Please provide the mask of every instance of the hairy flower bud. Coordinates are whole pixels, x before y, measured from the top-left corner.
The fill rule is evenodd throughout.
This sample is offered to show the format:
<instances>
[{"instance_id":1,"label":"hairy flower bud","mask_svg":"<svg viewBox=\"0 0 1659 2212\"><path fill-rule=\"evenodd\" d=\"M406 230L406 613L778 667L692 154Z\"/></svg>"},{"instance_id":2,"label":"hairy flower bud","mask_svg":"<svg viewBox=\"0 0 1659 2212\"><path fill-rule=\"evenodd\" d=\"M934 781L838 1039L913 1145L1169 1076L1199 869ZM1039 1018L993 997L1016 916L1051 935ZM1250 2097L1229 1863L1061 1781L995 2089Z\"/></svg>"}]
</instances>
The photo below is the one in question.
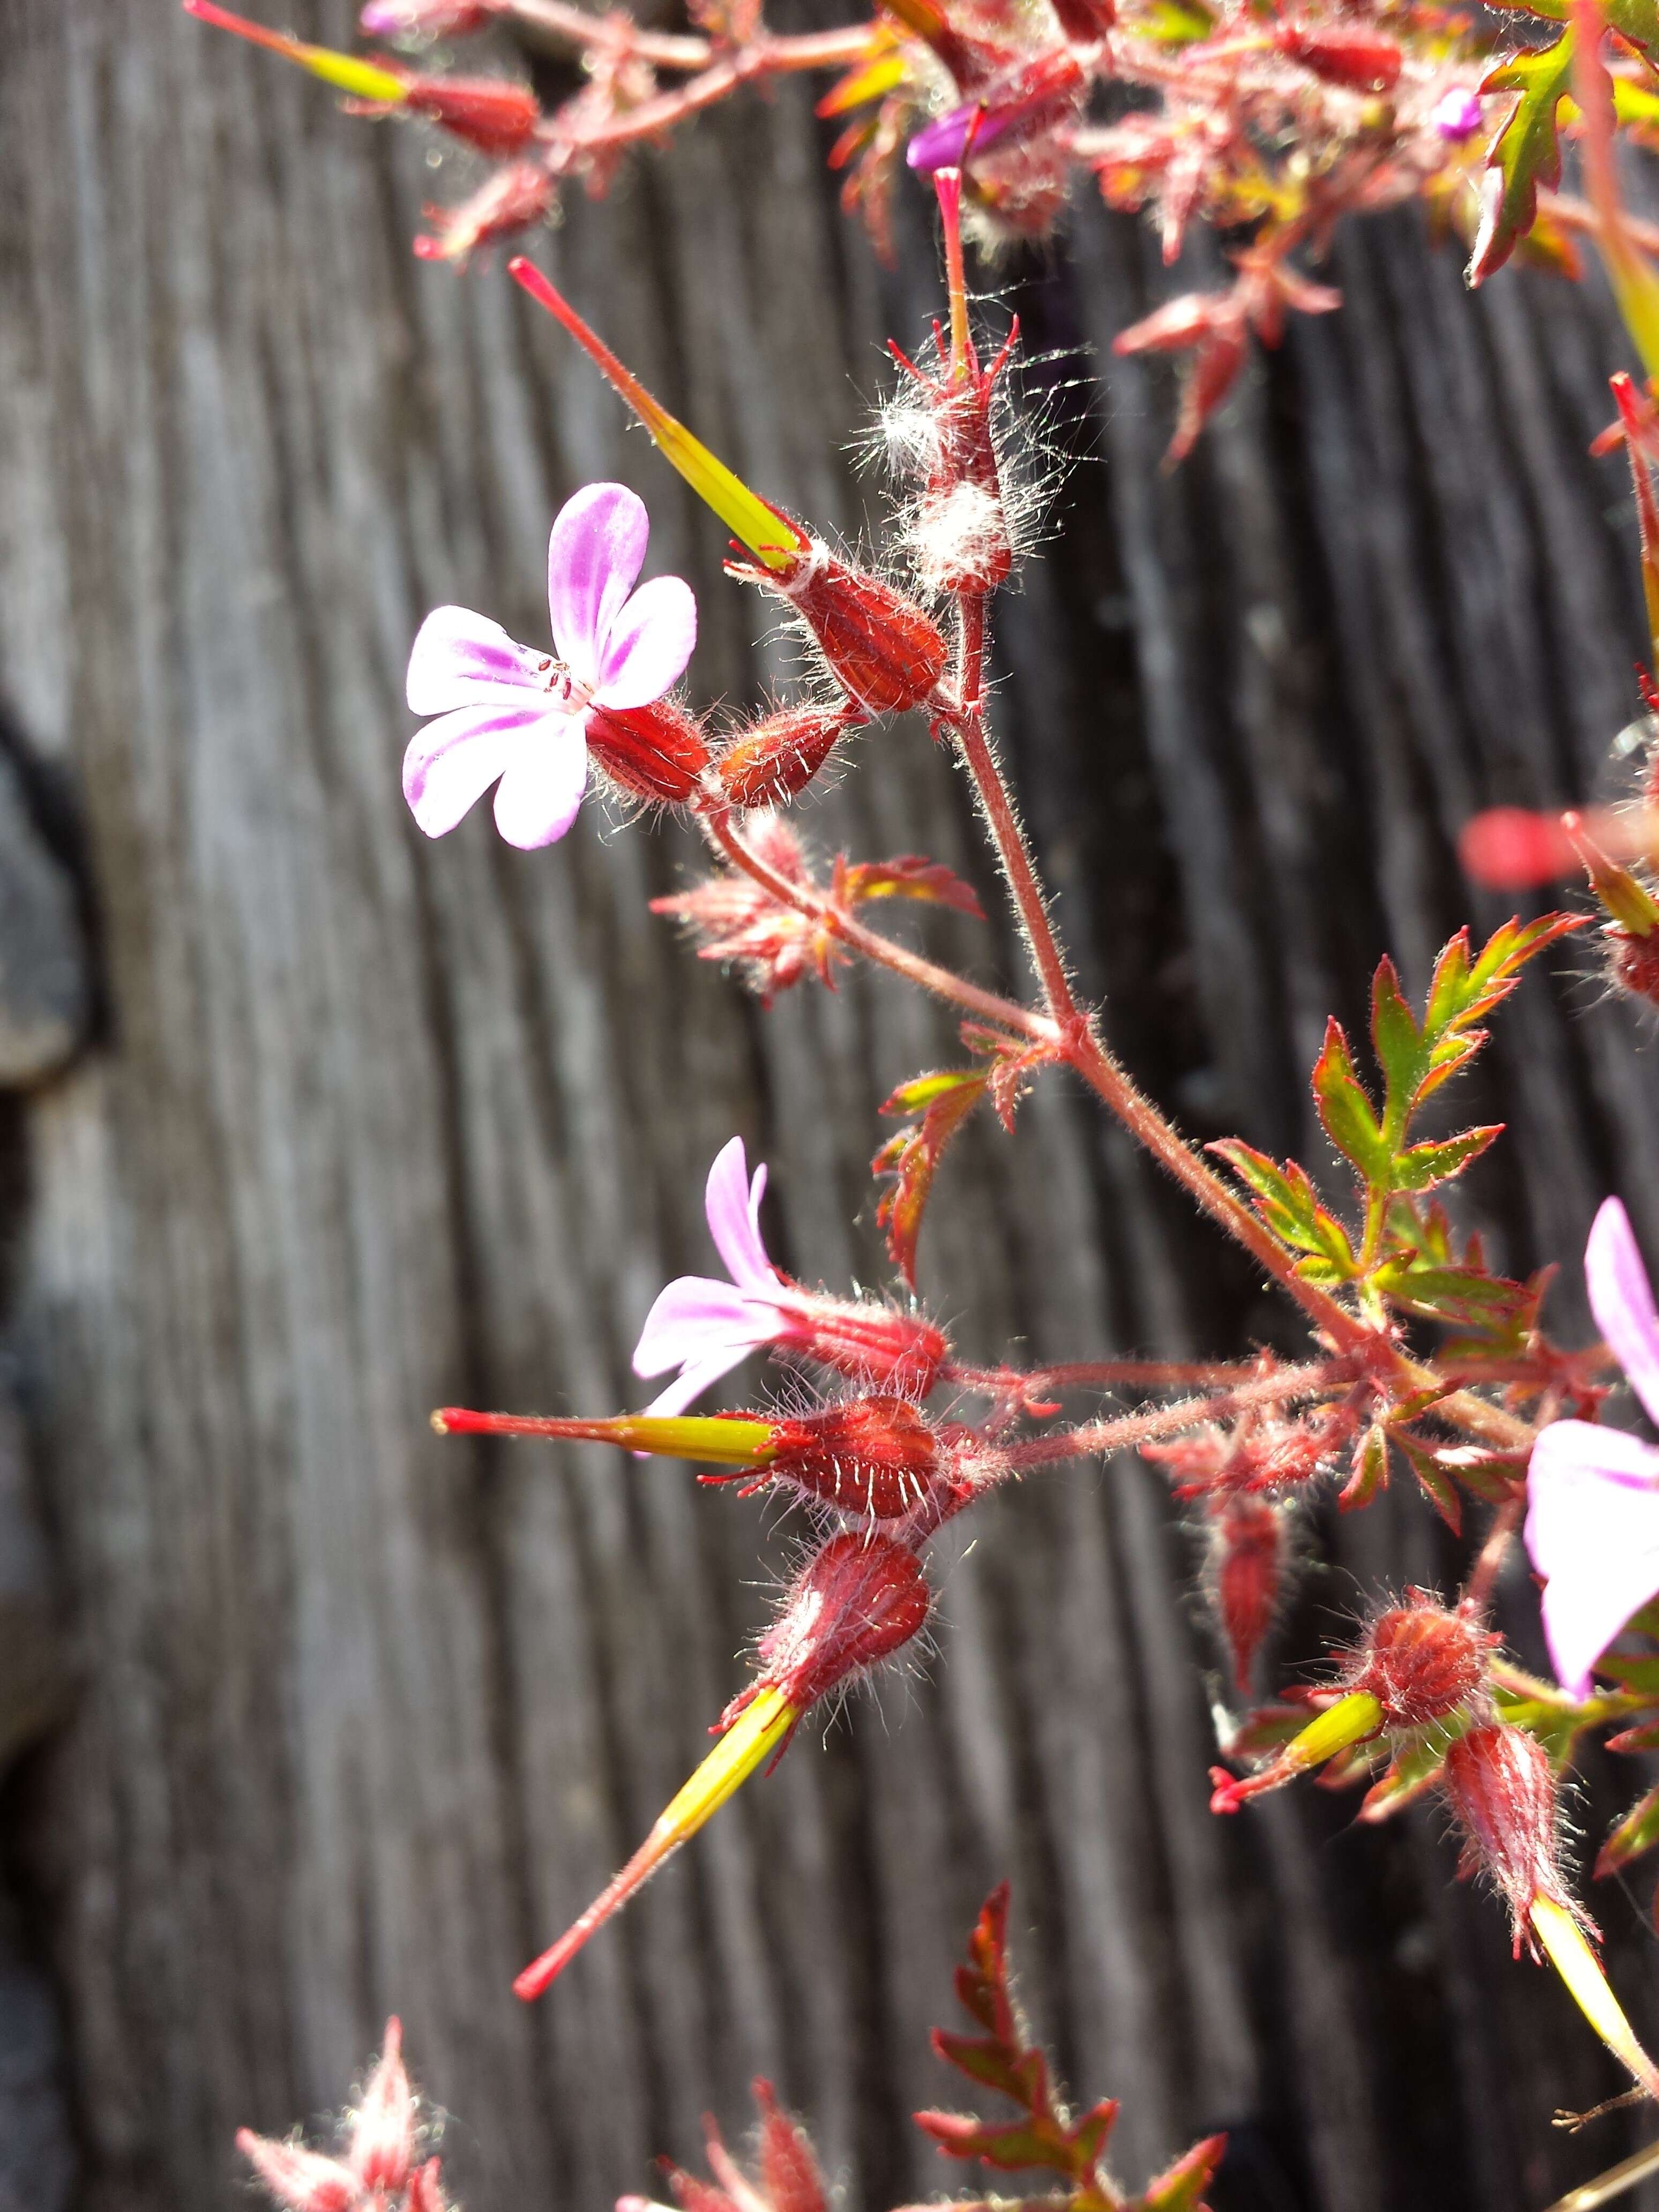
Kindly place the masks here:
<instances>
[{"instance_id":1,"label":"hairy flower bud","mask_svg":"<svg viewBox=\"0 0 1659 2212\"><path fill-rule=\"evenodd\" d=\"M395 2194L406 2187L413 2168L417 2137L416 2103L402 2056L401 2023L395 2015L387 2021L383 2052L367 2085L351 2129L348 2154L349 2164L366 2188Z\"/></svg>"},{"instance_id":2,"label":"hairy flower bud","mask_svg":"<svg viewBox=\"0 0 1659 2212\"><path fill-rule=\"evenodd\" d=\"M956 167L1005 139L1015 139L1051 125L1077 106L1087 82L1082 65L1068 49L1060 48L1024 63L988 84L976 98L927 124L911 138L906 155L907 165L918 173L930 174L946 167Z\"/></svg>"},{"instance_id":3,"label":"hairy flower bud","mask_svg":"<svg viewBox=\"0 0 1659 2212\"><path fill-rule=\"evenodd\" d=\"M1409 1605L1388 1610L1376 1620L1357 1656L1348 1686L1369 1692L1378 1699L1390 1727L1416 1727L1449 1717L1479 1691L1486 1679L1488 1650L1498 1639L1461 1614L1444 1610L1423 1593L1413 1593Z\"/></svg>"},{"instance_id":4,"label":"hairy flower bud","mask_svg":"<svg viewBox=\"0 0 1659 2212\"><path fill-rule=\"evenodd\" d=\"M1573 1911L1558 1864L1556 1784L1547 1754L1536 1738L1524 1730L1492 1721L1470 1729L1449 1747L1443 1768L1443 1787L1465 1836L1463 1872L1484 1872L1509 1904L1513 1918L1516 1955L1526 1940L1533 1902L1541 1895Z\"/></svg>"},{"instance_id":5,"label":"hairy flower bud","mask_svg":"<svg viewBox=\"0 0 1659 2212\"><path fill-rule=\"evenodd\" d=\"M540 118L540 106L531 87L506 79L408 75L404 82L404 104L488 155L505 156L519 153L527 144Z\"/></svg>"},{"instance_id":6,"label":"hairy flower bud","mask_svg":"<svg viewBox=\"0 0 1659 2212\"><path fill-rule=\"evenodd\" d=\"M829 709L811 704L778 711L733 732L716 763L721 787L733 804L744 809L772 806L799 794L821 769L838 740L860 722L860 715L844 705Z\"/></svg>"},{"instance_id":7,"label":"hairy flower bud","mask_svg":"<svg viewBox=\"0 0 1659 2212\"><path fill-rule=\"evenodd\" d=\"M732 1720L764 1688L775 1688L799 1712L853 1676L892 1656L921 1632L931 1610L932 1593L913 1551L892 1538L848 1532L835 1536L807 1565L791 1588L777 1619L757 1647L763 1668L757 1683L735 1701L724 1718Z\"/></svg>"},{"instance_id":8,"label":"hairy flower bud","mask_svg":"<svg viewBox=\"0 0 1659 2212\"><path fill-rule=\"evenodd\" d=\"M1284 23L1276 27L1272 36L1279 51L1326 81L1353 90L1378 93L1390 91L1400 77L1403 58L1399 45L1375 32L1359 27L1330 27Z\"/></svg>"},{"instance_id":9,"label":"hairy flower bud","mask_svg":"<svg viewBox=\"0 0 1659 2212\"><path fill-rule=\"evenodd\" d=\"M1659 931L1638 935L1616 927L1609 927L1602 932L1608 955L1608 975L1618 989L1659 1006Z\"/></svg>"},{"instance_id":10,"label":"hairy flower bud","mask_svg":"<svg viewBox=\"0 0 1659 2212\"><path fill-rule=\"evenodd\" d=\"M744 567L734 572L775 589L787 598L811 631L831 672L850 700L870 714L904 712L927 701L945 674L949 652L944 637L921 606L874 574L842 561L815 541L805 557L785 575Z\"/></svg>"},{"instance_id":11,"label":"hairy flower bud","mask_svg":"<svg viewBox=\"0 0 1659 2212\"><path fill-rule=\"evenodd\" d=\"M359 29L367 36L383 39L437 39L462 36L483 29L501 11L501 0L367 0L359 15Z\"/></svg>"},{"instance_id":12,"label":"hairy flower bud","mask_svg":"<svg viewBox=\"0 0 1659 2212\"><path fill-rule=\"evenodd\" d=\"M532 161L512 163L495 173L470 198L449 209L428 205L423 212L433 231L416 236L412 249L418 258L464 263L474 249L538 222L549 213L555 201L554 180Z\"/></svg>"},{"instance_id":13,"label":"hairy flower bud","mask_svg":"<svg viewBox=\"0 0 1659 2212\"><path fill-rule=\"evenodd\" d=\"M696 719L682 707L666 698L637 708L595 708L589 711L586 732L589 756L613 783L629 796L675 805L690 799L712 757Z\"/></svg>"},{"instance_id":14,"label":"hairy flower bud","mask_svg":"<svg viewBox=\"0 0 1659 2212\"><path fill-rule=\"evenodd\" d=\"M1249 1696L1255 1659L1270 1626L1282 1584L1286 1534L1282 1509L1261 1498L1241 1495L1231 1498L1212 1523L1212 1540L1210 1574L1215 1608L1232 1659L1236 1683L1242 1694Z\"/></svg>"}]
</instances>

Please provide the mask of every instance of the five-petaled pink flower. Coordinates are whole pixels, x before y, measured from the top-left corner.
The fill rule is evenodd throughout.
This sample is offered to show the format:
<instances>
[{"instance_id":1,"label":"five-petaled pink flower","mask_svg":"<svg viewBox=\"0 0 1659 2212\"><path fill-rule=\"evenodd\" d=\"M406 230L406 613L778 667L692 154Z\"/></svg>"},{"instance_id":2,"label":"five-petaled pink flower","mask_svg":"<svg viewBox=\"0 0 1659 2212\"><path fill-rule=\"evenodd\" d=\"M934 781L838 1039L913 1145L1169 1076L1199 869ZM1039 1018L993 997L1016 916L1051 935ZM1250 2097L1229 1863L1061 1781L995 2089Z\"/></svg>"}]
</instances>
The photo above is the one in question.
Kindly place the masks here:
<instances>
[{"instance_id":1,"label":"five-petaled pink flower","mask_svg":"<svg viewBox=\"0 0 1659 2212\"><path fill-rule=\"evenodd\" d=\"M782 1346L868 1385L922 1397L930 1389L950 1349L945 1336L921 1316L876 1302L841 1300L807 1291L775 1267L766 1252L758 1221L768 1170L761 1164L750 1180L744 1140L735 1137L719 1152L706 1186L706 1214L711 1235L731 1280L686 1275L666 1285L650 1310L634 1357L635 1372L649 1378L678 1366L681 1372L646 1410L653 1416L677 1414L753 1351L768 1345Z\"/></svg>"},{"instance_id":2,"label":"five-petaled pink flower","mask_svg":"<svg viewBox=\"0 0 1659 2212\"><path fill-rule=\"evenodd\" d=\"M1559 1681L1576 1698L1589 1694L1591 1666L1632 1615L1659 1592L1659 1449L1618 1430L1574 1419L1547 1425L1534 1447L1529 1465L1526 1544L1534 1567L1546 1579L1542 1620ZM1585 1280L1595 1319L1650 1417L1659 1424L1659 1322L1651 1291L1625 1209L1617 1199L1607 1199L1598 1212L1585 1252Z\"/></svg>"},{"instance_id":3,"label":"five-petaled pink flower","mask_svg":"<svg viewBox=\"0 0 1659 2212\"><path fill-rule=\"evenodd\" d=\"M415 641L408 668L407 696L412 712L437 716L411 739L403 765L404 793L420 828L434 838L453 829L493 783L496 825L506 841L522 848L539 848L562 837L574 818L587 781L586 723L592 708L632 709L651 705L676 683L688 662L696 635L696 605L689 585L678 577L660 577L633 590L645 555L649 525L643 502L621 484L590 484L568 501L554 521L549 545L549 605L555 653L548 656L517 643L497 624L465 609L445 605L428 615Z\"/></svg>"}]
</instances>

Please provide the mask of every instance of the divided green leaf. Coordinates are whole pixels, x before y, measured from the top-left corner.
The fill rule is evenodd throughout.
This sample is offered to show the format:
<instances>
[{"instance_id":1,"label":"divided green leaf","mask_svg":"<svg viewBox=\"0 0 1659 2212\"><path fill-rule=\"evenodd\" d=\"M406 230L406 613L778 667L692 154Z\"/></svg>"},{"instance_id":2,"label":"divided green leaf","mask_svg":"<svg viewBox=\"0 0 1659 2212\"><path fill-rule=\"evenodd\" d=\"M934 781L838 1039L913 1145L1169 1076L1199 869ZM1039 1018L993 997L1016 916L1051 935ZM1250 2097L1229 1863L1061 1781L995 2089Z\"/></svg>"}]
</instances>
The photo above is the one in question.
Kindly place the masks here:
<instances>
[{"instance_id":1,"label":"divided green leaf","mask_svg":"<svg viewBox=\"0 0 1659 2212\"><path fill-rule=\"evenodd\" d=\"M913 1289L915 1282L915 1255L922 1219L938 1165L951 1139L991 1085L989 1073L974 1068L927 1072L899 1086L882 1106L883 1114L921 1116L880 1147L871 1163L873 1176L893 1177L893 1188L881 1197L877 1208L877 1221L886 1229L889 1254Z\"/></svg>"}]
</instances>

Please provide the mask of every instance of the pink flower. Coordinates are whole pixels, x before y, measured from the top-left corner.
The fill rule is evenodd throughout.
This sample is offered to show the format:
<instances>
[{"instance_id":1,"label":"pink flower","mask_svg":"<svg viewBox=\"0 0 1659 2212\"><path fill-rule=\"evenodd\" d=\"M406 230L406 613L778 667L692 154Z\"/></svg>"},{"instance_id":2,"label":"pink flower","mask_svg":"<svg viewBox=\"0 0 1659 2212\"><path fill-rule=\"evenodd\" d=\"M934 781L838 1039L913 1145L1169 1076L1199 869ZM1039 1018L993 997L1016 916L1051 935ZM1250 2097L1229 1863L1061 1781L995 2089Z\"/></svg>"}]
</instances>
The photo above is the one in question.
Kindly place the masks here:
<instances>
[{"instance_id":1,"label":"pink flower","mask_svg":"<svg viewBox=\"0 0 1659 2212\"><path fill-rule=\"evenodd\" d=\"M1589 1694L1591 1665L1635 1613L1659 1592L1659 1449L1622 1431L1575 1419L1547 1425L1534 1447L1529 1465L1526 1544L1534 1567L1546 1580L1542 1620L1559 1681L1576 1698ZM1584 1255L1586 1282L1594 1317L1650 1419L1659 1423L1659 1316L1626 1213L1618 1199L1607 1199L1598 1212Z\"/></svg>"},{"instance_id":2,"label":"pink flower","mask_svg":"<svg viewBox=\"0 0 1659 2212\"><path fill-rule=\"evenodd\" d=\"M659 577L633 591L644 557L650 526L643 503L623 485L590 484L568 501L554 522L549 545L549 601L554 656L517 644L498 624L461 607L442 606L427 617L412 647L407 678L408 706L416 714L436 715L410 743L402 769L404 796L421 829L434 838L453 829L494 783L496 826L507 842L526 850L551 843L567 833L579 807L587 775L586 720L593 708L635 709L654 703L679 679L696 641L697 611L690 587L677 577Z\"/></svg>"},{"instance_id":3,"label":"pink flower","mask_svg":"<svg viewBox=\"0 0 1659 2212\"><path fill-rule=\"evenodd\" d=\"M1443 94L1431 111L1428 120L1439 136L1449 143L1462 143L1481 128L1483 118L1480 100L1476 93L1467 88L1455 88Z\"/></svg>"},{"instance_id":4,"label":"pink flower","mask_svg":"<svg viewBox=\"0 0 1659 2212\"><path fill-rule=\"evenodd\" d=\"M771 1344L789 1346L836 1371L905 1394L927 1395L950 1347L942 1334L920 1316L870 1301L844 1301L808 1292L773 1265L762 1240L758 1216L768 1171L762 1164L750 1181L742 1138L734 1138L718 1155L707 1180L706 1213L712 1238L732 1279L680 1277L662 1290L647 1316L634 1358L635 1372L649 1378L678 1366L680 1372L646 1411L655 1416L676 1415L755 1349Z\"/></svg>"}]
</instances>

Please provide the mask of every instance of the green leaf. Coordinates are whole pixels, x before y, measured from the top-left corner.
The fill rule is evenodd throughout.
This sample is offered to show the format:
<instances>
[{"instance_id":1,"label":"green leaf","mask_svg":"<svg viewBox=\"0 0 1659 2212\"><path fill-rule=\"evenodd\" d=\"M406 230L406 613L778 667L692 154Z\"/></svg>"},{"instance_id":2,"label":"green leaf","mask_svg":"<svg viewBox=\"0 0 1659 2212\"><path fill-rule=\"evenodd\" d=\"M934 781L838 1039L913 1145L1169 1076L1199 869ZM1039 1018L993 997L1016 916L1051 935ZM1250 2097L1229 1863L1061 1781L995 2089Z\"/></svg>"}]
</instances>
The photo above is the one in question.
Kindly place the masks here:
<instances>
[{"instance_id":1,"label":"green leaf","mask_svg":"<svg viewBox=\"0 0 1659 2212\"><path fill-rule=\"evenodd\" d=\"M1387 1486L1388 1460L1386 1432L1381 1425L1373 1423L1354 1449L1349 1477L1338 1497L1339 1509L1346 1512L1368 1506L1381 1489Z\"/></svg>"},{"instance_id":2,"label":"green leaf","mask_svg":"<svg viewBox=\"0 0 1659 2212\"><path fill-rule=\"evenodd\" d=\"M1389 1430L1390 1437L1403 1451L1423 1492L1454 1534L1461 1534L1462 1504L1455 1486L1437 1462L1433 1448L1414 1437L1404 1427L1395 1426Z\"/></svg>"},{"instance_id":3,"label":"green leaf","mask_svg":"<svg viewBox=\"0 0 1659 2212\"><path fill-rule=\"evenodd\" d=\"M1502 266L1536 219L1538 187L1559 184L1561 168L1557 109L1571 93L1575 34L1570 27L1551 46L1522 51L1489 73L1480 87L1481 94L1519 93L1521 98L1492 149L1483 214L1467 274L1472 285L1483 282Z\"/></svg>"},{"instance_id":4,"label":"green leaf","mask_svg":"<svg viewBox=\"0 0 1659 2212\"><path fill-rule=\"evenodd\" d=\"M1312 1255L1303 1272L1328 1281L1350 1280L1358 1271L1358 1263L1345 1229L1321 1203L1306 1172L1294 1161L1282 1167L1239 1139L1224 1139L1212 1143L1206 1148L1227 1161L1254 1195L1258 1213L1287 1248Z\"/></svg>"},{"instance_id":5,"label":"green leaf","mask_svg":"<svg viewBox=\"0 0 1659 2212\"><path fill-rule=\"evenodd\" d=\"M1397 1153L1389 1170L1392 1188L1399 1193L1423 1191L1457 1176L1501 1134L1504 1125L1482 1125L1446 1140L1420 1144Z\"/></svg>"},{"instance_id":6,"label":"green leaf","mask_svg":"<svg viewBox=\"0 0 1659 2212\"><path fill-rule=\"evenodd\" d=\"M1334 1017L1328 1019L1323 1047L1312 1073L1312 1087L1320 1117L1332 1144L1352 1163L1368 1188L1386 1188L1392 1150L1357 1079L1345 1034Z\"/></svg>"},{"instance_id":7,"label":"green leaf","mask_svg":"<svg viewBox=\"0 0 1659 2212\"><path fill-rule=\"evenodd\" d=\"M1214 2179L1228 2143L1224 2133L1201 2141L1158 2178L1127 2209L1127 2212L1203 2212L1202 2197Z\"/></svg>"}]
</instances>

